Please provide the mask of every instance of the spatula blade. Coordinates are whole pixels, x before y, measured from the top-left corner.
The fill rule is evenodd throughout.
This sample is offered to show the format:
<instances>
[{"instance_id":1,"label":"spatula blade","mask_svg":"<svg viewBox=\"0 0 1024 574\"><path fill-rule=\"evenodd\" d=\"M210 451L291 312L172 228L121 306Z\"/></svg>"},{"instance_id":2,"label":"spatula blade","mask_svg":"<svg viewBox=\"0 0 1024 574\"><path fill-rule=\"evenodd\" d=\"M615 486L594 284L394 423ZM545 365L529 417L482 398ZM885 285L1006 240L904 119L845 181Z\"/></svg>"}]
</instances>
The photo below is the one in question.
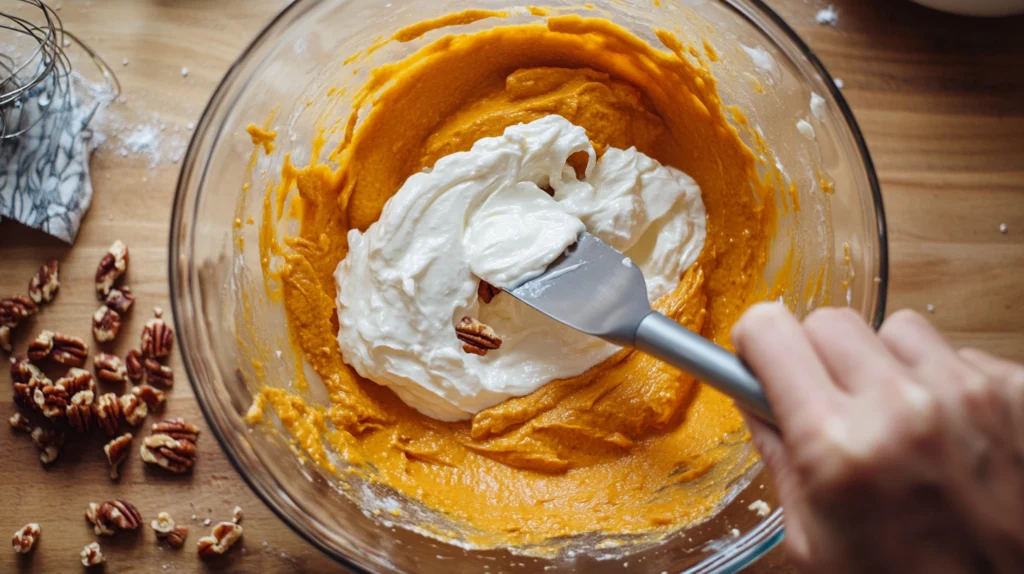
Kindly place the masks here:
<instances>
[{"instance_id":1,"label":"spatula blade","mask_svg":"<svg viewBox=\"0 0 1024 574\"><path fill-rule=\"evenodd\" d=\"M621 253L589 233L583 232L575 243L541 275L508 292L521 301L554 319L578 330L623 346L633 346L637 326L651 311L643 275L639 268Z\"/></svg>"}]
</instances>

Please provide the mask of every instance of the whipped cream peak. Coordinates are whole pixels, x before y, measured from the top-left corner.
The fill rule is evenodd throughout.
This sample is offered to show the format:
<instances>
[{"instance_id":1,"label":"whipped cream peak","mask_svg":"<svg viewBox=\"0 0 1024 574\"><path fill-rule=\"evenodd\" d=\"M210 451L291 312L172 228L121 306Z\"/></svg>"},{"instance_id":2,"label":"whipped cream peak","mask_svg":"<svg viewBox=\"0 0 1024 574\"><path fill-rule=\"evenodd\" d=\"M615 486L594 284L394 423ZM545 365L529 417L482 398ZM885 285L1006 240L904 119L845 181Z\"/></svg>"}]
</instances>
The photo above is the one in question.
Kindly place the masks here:
<instances>
[{"instance_id":1,"label":"whipped cream peak","mask_svg":"<svg viewBox=\"0 0 1024 574\"><path fill-rule=\"evenodd\" d=\"M683 172L663 165L635 150L608 148L599 160L584 130L559 116L548 116L533 122L509 127L502 136L478 140L470 150L440 158L432 169L413 175L386 204L379 220L363 233L353 229L348 235L349 253L337 268L339 341L345 360L362 376L392 389L402 400L426 415L442 420L461 420L512 397L526 395L551 381L580 374L614 354L619 348L553 321L505 294L483 306L476 293L481 279L499 287L511 288L538 277L585 229L624 252L644 273L652 301L671 291L702 250L706 233L705 213L698 185ZM491 327L502 340L501 347L483 356L464 352L454 328L467 315ZM579 180L568 158L580 153L588 154L584 178Z\"/></svg>"}]
</instances>

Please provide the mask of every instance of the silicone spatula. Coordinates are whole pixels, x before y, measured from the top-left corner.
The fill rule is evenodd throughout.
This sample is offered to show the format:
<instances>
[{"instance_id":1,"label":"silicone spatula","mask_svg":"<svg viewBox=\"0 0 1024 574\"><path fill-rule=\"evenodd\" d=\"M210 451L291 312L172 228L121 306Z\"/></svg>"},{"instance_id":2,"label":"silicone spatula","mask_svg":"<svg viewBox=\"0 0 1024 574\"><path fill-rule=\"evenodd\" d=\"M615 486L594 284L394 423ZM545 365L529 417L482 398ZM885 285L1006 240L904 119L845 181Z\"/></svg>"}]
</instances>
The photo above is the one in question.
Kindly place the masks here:
<instances>
[{"instance_id":1,"label":"silicone spatula","mask_svg":"<svg viewBox=\"0 0 1024 574\"><path fill-rule=\"evenodd\" d=\"M746 365L736 356L651 308L642 271L621 253L589 233L583 232L575 243L541 275L514 288L506 291L519 300L550 317L575 329L623 347L631 347L655 357L693 375L734 399L744 409L774 426L775 418L762 386Z\"/></svg>"}]
</instances>

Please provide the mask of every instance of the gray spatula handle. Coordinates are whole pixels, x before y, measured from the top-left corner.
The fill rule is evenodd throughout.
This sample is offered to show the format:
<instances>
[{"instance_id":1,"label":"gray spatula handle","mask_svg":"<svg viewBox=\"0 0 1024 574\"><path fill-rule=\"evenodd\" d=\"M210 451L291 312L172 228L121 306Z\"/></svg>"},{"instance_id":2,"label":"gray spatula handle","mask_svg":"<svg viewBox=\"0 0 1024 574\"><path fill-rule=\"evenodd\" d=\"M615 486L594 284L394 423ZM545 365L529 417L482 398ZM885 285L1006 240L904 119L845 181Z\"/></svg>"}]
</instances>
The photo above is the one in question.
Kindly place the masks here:
<instances>
[{"instance_id":1,"label":"gray spatula handle","mask_svg":"<svg viewBox=\"0 0 1024 574\"><path fill-rule=\"evenodd\" d=\"M735 400L744 408L772 426L776 426L775 418L762 386L746 365L736 356L656 311L652 312L641 321L635 336L635 348L696 376Z\"/></svg>"}]
</instances>

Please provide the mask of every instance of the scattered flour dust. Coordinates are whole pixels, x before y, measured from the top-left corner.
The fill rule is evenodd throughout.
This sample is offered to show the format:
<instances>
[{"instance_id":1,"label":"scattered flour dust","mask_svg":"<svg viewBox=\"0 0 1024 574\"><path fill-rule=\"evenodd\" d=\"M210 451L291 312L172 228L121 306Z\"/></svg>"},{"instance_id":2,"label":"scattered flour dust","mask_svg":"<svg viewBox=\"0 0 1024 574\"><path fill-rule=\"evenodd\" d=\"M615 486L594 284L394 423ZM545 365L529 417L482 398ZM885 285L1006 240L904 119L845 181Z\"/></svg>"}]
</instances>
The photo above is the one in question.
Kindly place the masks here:
<instances>
[{"instance_id":1,"label":"scattered flour dust","mask_svg":"<svg viewBox=\"0 0 1024 574\"><path fill-rule=\"evenodd\" d=\"M140 158L146 160L150 169L154 169L163 164L177 164L183 157L188 144L187 136L183 136L181 126L169 125L158 112L153 112L147 117L134 117L130 110L122 103L106 109L95 117L92 126L106 135L108 149L125 158Z\"/></svg>"},{"instance_id":2,"label":"scattered flour dust","mask_svg":"<svg viewBox=\"0 0 1024 574\"><path fill-rule=\"evenodd\" d=\"M108 86L88 81L76 73L72 73L75 87L104 102L89 123L99 150L116 154L123 158L133 158L145 160L151 170L159 166L179 163L185 154L194 126L190 121L187 125L163 118L160 112L150 110L162 107L162 103L150 94L144 93L139 97L122 95L116 99ZM177 116L182 111L168 101L167 110Z\"/></svg>"}]
</instances>

